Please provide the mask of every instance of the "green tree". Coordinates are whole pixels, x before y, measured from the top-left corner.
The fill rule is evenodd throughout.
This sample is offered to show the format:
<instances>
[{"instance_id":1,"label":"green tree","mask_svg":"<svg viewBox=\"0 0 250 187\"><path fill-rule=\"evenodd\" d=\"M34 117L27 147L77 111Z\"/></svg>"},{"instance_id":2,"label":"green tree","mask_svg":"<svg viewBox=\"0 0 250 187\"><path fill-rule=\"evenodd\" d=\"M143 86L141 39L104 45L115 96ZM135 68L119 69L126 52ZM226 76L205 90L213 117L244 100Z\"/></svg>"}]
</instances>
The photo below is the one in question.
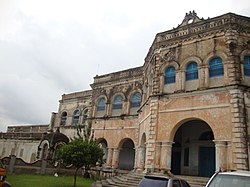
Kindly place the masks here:
<instances>
[{"instance_id":1,"label":"green tree","mask_svg":"<svg viewBox=\"0 0 250 187\"><path fill-rule=\"evenodd\" d=\"M104 155L103 150L94 139L91 132L91 122L89 122L88 125L83 131L84 136L82 136L82 131L80 127L77 129L77 133L78 137L74 137L70 142L69 144L63 146L57 150L56 156L57 160L61 161L65 164L68 165L72 165L76 168L74 176L74 187L76 186L76 179L77 173L79 169L84 167L85 169L85 177L87 173L88 175L88 170L98 162L102 163L103 153Z\"/></svg>"}]
</instances>

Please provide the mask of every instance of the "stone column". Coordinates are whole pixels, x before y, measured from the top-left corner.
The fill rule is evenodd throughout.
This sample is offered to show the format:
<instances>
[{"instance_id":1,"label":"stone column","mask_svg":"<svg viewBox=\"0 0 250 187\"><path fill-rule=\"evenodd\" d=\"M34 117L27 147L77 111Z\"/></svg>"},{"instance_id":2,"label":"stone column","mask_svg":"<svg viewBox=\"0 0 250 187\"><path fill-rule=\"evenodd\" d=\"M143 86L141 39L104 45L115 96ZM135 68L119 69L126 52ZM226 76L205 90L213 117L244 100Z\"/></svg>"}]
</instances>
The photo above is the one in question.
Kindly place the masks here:
<instances>
[{"instance_id":1,"label":"stone column","mask_svg":"<svg viewBox=\"0 0 250 187\"><path fill-rule=\"evenodd\" d=\"M176 70L176 79L175 86L176 84L175 88L175 91L181 90L181 74L179 70Z\"/></svg>"},{"instance_id":2,"label":"stone column","mask_svg":"<svg viewBox=\"0 0 250 187\"><path fill-rule=\"evenodd\" d=\"M203 66L204 70L204 87L207 88L209 87L209 69L208 64L207 66Z\"/></svg>"},{"instance_id":3,"label":"stone column","mask_svg":"<svg viewBox=\"0 0 250 187\"><path fill-rule=\"evenodd\" d=\"M204 88L204 71L203 67L199 67L198 70L198 76L199 84L198 89L200 89Z\"/></svg>"},{"instance_id":4,"label":"stone column","mask_svg":"<svg viewBox=\"0 0 250 187\"><path fill-rule=\"evenodd\" d=\"M107 161L106 165L107 163L107 167L112 167L113 153L113 148L107 148L108 150Z\"/></svg>"},{"instance_id":5,"label":"stone column","mask_svg":"<svg viewBox=\"0 0 250 187\"><path fill-rule=\"evenodd\" d=\"M181 92L183 90L185 90L185 81L186 83L185 71L181 70L180 71L180 80L181 90L180 88Z\"/></svg>"},{"instance_id":6,"label":"stone column","mask_svg":"<svg viewBox=\"0 0 250 187\"><path fill-rule=\"evenodd\" d=\"M161 161L161 150L162 142L156 142L155 145L155 170L160 169Z\"/></svg>"},{"instance_id":7,"label":"stone column","mask_svg":"<svg viewBox=\"0 0 250 187\"><path fill-rule=\"evenodd\" d=\"M122 109L122 114L126 114L125 115L129 114L128 105L128 101L125 97L125 101L124 99Z\"/></svg>"},{"instance_id":8,"label":"stone column","mask_svg":"<svg viewBox=\"0 0 250 187\"><path fill-rule=\"evenodd\" d=\"M228 169L227 166L227 160L228 162L227 153L227 141L225 140L214 140L216 151L216 159L215 157L216 163L215 170L218 171L222 170L223 171Z\"/></svg>"},{"instance_id":9,"label":"stone column","mask_svg":"<svg viewBox=\"0 0 250 187\"><path fill-rule=\"evenodd\" d=\"M180 91L184 89L184 88L185 83L184 85L185 77L183 77L184 74L185 76L184 71L180 70L177 71L176 72L176 84L175 82L176 86L175 90L177 91Z\"/></svg>"},{"instance_id":10,"label":"stone column","mask_svg":"<svg viewBox=\"0 0 250 187\"><path fill-rule=\"evenodd\" d=\"M159 73L159 78L160 76L159 81L159 93L163 93L164 91L164 84L165 86L164 78L164 74L163 73Z\"/></svg>"},{"instance_id":11,"label":"stone column","mask_svg":"<svg viewBox=\"0 0 250 187\"><path fill-rule=\"evenodd\" d=\"M200 79L200 83L199 88L202 89L207 88L209 85L208 80L209 82L209 69L207 65L202 66L199 70L200 76L199 74Z\"/></svg>"},{"instance_id":12,"label":"stone column","mask_svg":"<svg viewBox=\"0 0 250 187\"><path fill-rule=\"evenodd\" d=\"M113 153L112 168L116 169L117 167L118 169L119 163L119 157L120 149L119 148L115 148L113 149Z\"/></svg>"},{"instance_id":13,"label":"stone column","mask_svg":"<svg viewBox=\"0 0 250 187\"><path fill-rule=\"evenodd\" d=\"M136 166L137 166L137 170L140 171L144 171L145 164L146 148L145 146L140 146L139 148L138 146L137 153L137 158L138 158Z\"/></svg>"},{"instance_id":14,"label":"stone column","mask_svg":"<svg viewBox=\"0 0 250 187\"><path fill-rule=\"evenodd\" d=\"M160 168L162 172L166 171L170 171L171 169L171 156L172 146L173 142L162 142L161 151L160 167Z\"/></svg>"},{"instance_id":15,"label":"stone column","mask_svg":"<svg viewBox=\"0 0 250 187\"><path fill-rule=\"evenodd\" d=\"M112 112L111 108L112 110L112 107L110 101L107 101L106 104L106 109L105 107L106 110L104 115L106 115L110 116Z\"/></svg>"}]
</instances>

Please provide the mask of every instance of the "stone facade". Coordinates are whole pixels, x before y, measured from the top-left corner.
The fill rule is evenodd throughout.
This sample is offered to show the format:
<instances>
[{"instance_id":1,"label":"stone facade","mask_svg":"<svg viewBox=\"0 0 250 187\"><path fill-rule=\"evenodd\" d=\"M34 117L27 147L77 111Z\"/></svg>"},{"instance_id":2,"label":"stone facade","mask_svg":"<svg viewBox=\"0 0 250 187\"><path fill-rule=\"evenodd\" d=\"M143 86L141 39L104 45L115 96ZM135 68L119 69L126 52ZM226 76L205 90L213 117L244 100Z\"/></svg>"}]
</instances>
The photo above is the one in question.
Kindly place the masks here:
<instances>
[{"instance_id":1,"label":"stone facade","mask_svg":"<svg viewBox=\"0 0 250 187\"><path fill-rule=\"evenodd\" d=\"M92 90L63 95L60 104L58 113L52 113L50 128L54 131L60 127L60 132L70 137L76 135L76 125L84 125L91 120L95 138L103 147L106 161L105 168L134 169L138 171L157 172L171 172L175 174L181 174L203 176L209 176L216 170L236 169L249 170L249 150L250 84L250 18L230 13L208 19L200 19L195 12L188 12L179 27L157 34L146 56L143 66L105 75L94 77L94 82L91 86Z\"/></svg>"}]
</instances>

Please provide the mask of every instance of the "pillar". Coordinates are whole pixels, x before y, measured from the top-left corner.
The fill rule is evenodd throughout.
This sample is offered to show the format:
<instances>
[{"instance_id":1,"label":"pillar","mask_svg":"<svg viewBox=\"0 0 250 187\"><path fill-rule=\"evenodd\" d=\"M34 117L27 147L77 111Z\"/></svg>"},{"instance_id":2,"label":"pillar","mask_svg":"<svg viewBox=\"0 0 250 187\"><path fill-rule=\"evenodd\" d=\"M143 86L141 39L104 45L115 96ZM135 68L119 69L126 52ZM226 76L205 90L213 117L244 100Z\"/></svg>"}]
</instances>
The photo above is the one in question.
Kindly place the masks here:
<instances>
[{"instance_id":1,"label":"pillar","mask_svg":"<svg viewBox=\"0 0 250 187\"><path fill-rule=\"evenodd\" d=\"M208 66L204 66L204 80L205 78L204 83L204 87L207 88L209 87L209 67Z\"/></svg>"},{"instance_id":2,"label":"pillar","mask_svg":"<svg viewBox=\"0 0 250 187\"><path fill-rule=\"evenodd\" d=\"M114 150L113 148L113 155L112 164L112 168L116 169L117 167L118 169L119 163L119 157L120 149L119 148L115 148Z\"/></svg>"},{"instance_id":3,"label":"pillar","mask_svg":"<svg viewBox=\"0 0 250 187\"><path fill-rule=\"evenodd\" d=\"M175 82L176 86L175 90L177 91L179 91L183 90L183 85L184 87L183 82L183 71L182 70L178 70L177 72L176 70L176 84Z\"/></svg>"},{"instance_id":4,"label":"pillar","mask_svg":"<svg viewBox=\"0 0 250 187\"><path fill-rule=\"evenodd\" d=\"M137 153L138 156L136 157L138 158L136 166L137 166L137 170L142 171L144 170L145 164L146 149L146 147L144 146L140 146L139 148L138 146Z\"/></svg>"},{"instance_id":5,"label":"pillar","mask_svg":"<svg viewBox=\"0 0 250 187\"><path fill-rule=\"evenodd\" d=\"M171 169L171 158L172 146L173 142L162 142L161 151L160 167L161 171L170 171Z\"/></svg>"},{"instance_id":6,"label":"pillar","mask_svg":"<svg viewBox=\"0 0 250 187\"><path fill-rule=\"evenodd\" d=\"M181 91L184 90L185 90L185 81L186 83L185 71L184 70L180 70L180 79L181 77L180 81L181 85L180 83L181 87Z\"/></svg>"},{"instance_id":7,"label":"pillar","mask_svg":"<svg viewBox=\"0 0 250 187\"><path fill-rule=\"evenodd\" d=\"M155 145L155 170L160 169L160 164L161 166L160 162L161 164L161 146L162 146L161 142L156 142Z\"/></svg>"},{"instance_id":8,"label":"pillar","mask_svg":"<svg viewBox=\"0 0 250 187\"><path fill-rule=\"evenodd\" d=\"M215 170L218 171L222 170L223 171L228 169L227 166L228 157L227 154L227 141L223 140L214 140L216 152L216 163Z\"/></svg>"},{"instance_id":9,"label":"pillar","mask_svg":"<svg viewBox=\"0 0 250 187\"><path fill-rule=\"evenodd\" d=\"M113 148L107 148L108 150L107 161L106 165L107 163L107 167L112 167L113 151Z\"/></svg>"}]
</instances>

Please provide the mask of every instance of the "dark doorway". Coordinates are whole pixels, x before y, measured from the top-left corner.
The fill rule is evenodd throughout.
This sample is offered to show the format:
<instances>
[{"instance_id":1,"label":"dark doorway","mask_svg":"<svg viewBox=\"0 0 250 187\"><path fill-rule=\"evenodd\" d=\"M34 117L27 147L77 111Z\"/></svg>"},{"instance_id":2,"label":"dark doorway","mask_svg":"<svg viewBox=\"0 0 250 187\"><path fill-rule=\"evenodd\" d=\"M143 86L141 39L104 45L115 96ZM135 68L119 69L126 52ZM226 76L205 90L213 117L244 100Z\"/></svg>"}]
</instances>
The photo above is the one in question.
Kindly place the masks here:
<instances>
[{"instance_id":1,"label":"dark doorway","mask_svg":"<svg viewBox=\"0 0 250 187\"><path fill-rule=\"evenodd\" d=\"M177 175L180 175L181 173L181 147L180 143L176 142L175 143L172 148L172 152L171 159L172 157L171 168L171 172Z\"/></svg>"},{"instance_id":2,"label":"dark doorway","mask_svg":"<svg viewBox=\"0 0 250 187\"><path fill-rule=\"evenodd\" d=\"M133 141L130 139L128 139L124 141L121 148L119 158L119 169L130 170L134 169L135 152L134 145Z\"/></svg>"},{"instance_id":3,"label":"dark doorway","mask_svg":"<svg viewBox=\"0 0 250 187\"><path fill-rule=\"evenodd\" d=\"M215 148L213 147L200 147L199 150L199 176L206 177L210 177L214 174L215 168Z\"/></svg>"},{"instance_id":4,"label":"dark doorway","mask_svg":"<svg viewBox=\"0 0 250 187\"><path fill-rule=\"evenodd\" d=\"M173 174L184 175L209 176L215 171L215 148L213 140L214 140L214 136L212 130L209 125L205 122L201 120L191 120L182 124L177 130L174 137L174 143L172 147L171 160L171 171Z\"/></svg>"}]
</instances>

